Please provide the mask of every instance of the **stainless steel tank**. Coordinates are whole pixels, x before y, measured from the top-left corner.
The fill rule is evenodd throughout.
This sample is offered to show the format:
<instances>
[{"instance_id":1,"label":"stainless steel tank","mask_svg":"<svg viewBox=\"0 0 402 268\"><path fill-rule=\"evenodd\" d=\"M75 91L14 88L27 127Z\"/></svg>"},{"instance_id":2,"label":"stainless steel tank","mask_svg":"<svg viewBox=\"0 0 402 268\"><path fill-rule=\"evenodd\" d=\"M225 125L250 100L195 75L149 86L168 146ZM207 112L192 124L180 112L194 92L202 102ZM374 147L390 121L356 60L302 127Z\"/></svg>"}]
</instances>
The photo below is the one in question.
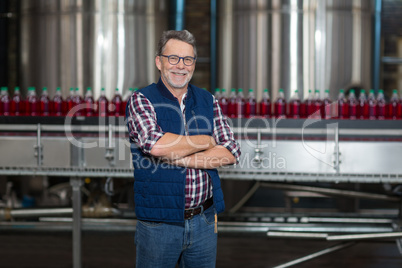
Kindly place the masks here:
<instances>
[{"instance_id":1,"label":"stainless steel tank","mask_svg":"<svg viewBox=\"0 0 402 268\"><path fill-rule=\"evenodd\" d=\"M100 89L104 87L109 98L114 94L115 88L119 89L122 94L126 93L130 87L140 87L155 81L157 75L154 60L156 44L163 30L167 30L168 12L168 0L25 0L21 0L21 82L20 87L35 86L39 88L47 86L52 94L56 87L61 87L65 97L70 87L79 87L81 95L86 87L92 87L95 97L99 97Z\"/></svg>"},{"instance_id":2,"label":"stainless steel tank","mask_svg":"<svg viewBox=\"0 0 402 268\"><path fill-rule=\"evenodd\" d=\"M330 89L331 98L336 100L339 89L357 86L368 89L371 87L372 47L372 14L374 7L374 2L369 0L234 0L222 0L219 7L218 52L218 88L253 88L260 98L263 89L268 88L271 93L271 98L276 99L279 88L283 88L287 99L296 88L306 96L308 89L320 89L323 96L324 89Z\"/></svg>"}]
</instances>

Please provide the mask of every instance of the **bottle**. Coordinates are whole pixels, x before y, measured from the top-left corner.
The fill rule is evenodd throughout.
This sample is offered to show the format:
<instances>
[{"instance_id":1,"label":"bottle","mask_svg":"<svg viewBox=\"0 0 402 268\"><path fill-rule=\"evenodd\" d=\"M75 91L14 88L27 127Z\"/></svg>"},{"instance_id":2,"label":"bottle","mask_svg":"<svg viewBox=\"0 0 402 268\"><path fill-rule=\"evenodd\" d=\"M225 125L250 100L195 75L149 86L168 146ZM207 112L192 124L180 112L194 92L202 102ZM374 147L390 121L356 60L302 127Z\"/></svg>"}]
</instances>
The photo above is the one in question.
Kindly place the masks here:
<instances>
[{"instance_id":1,"label":"bottle","mask_svg":"<svg viewBox=\"0 0 402 268\"><path fill-rule=\"evenodd\" d=\"M84 112L84 116L91 117L89 116L94 116L95 112L95 103L91 87L87 87L86 92L84 98L84 106L85 104Z\"/></svg>"},{"instance_id":2,"label":"bottle","mask_svg":"<svg viewBox=\"0 0 402 268\"><path fill-rule=\"evenodd\" d=\"M24 115L23 106L24 108L23 102L22 95L21 97L20 89L19 87L15 87L13 97L11 101L11 103L10 112L12 116L19 116Z\"/></svg>"},{"instance_id":3,"label":"bottle","mask_svg":"<svg viewBox=\"0 0 402 268\"><path fill-rule=\"evenodd\" d=\"M49 116L50 114L50 99L48 95L48 92L46 87L44 87L43 86L41 95L39 99L40 107L40 115L43 116Z\"/></svg>"},{"instance_id":4,"label":"bottle","mask_svg":"<svg viewBox=\"0 0 402 268\"><path fill-rule=\"evenodd\" d=\"M243 118L245 115L245 101L244 97L243 90L244 89L240 88L238 90L237 98L236 96L236 101L237 117L239 118Z\"/></svg>"},{"instance_id":5,"label":"bottle","mask_svg":"<svg viewBox=\"0 0 402 268\"><path fill-rule=\"evenodd\" d=\"M40 113L40 107L38 99L36 94L35 87L29 87L28 89L26 105L26 114L29 116L38 116Z\"/></svg>"},{"instance_id":6,"label":"bottle","mask_svg":"<svg viewBox=\"0 0 402 268\"><path fill-rule=\"evenodd\" d=\"M106 88L101 88L101 92L97 102L98 111L98 115L102 117L108 116L108 99L106 98L105 89Z\"/></svg>"},{"instance_id":7,"label":"bottle","mask_svg":"<svg viewBox=\"0 0 402 268\"><path fill-rule=\"evenodd\" d=\"M253 89L249 89L248 95L244 105L245 105L245 117L252 117L256 116L257 105L256 100Z\"/></svg>"},{"instance_id":8,"label":"bottle","mask_svg":"<svg viewBox=\"0 0 402 268\"><path fill-rule=\"evenodd\" d=\"M70 110L74 107L74 99L73 101L74 95L74 88L71 87L69 91L69 95L66 99L66 114L69 114Z\"/></svg>"},{"instance_id":9,"label":"bottle","mask_svg":"<svg viewBox=\"0 0 402 268\"><path fill-rule=\"evenodd\" d=\"M353 120L357 118L357 109L358 103L356 99L355 92L354 88L353 90L352 88L349 93L348 99L349 119L351 119Z\"/></svg>"},{"instance_id":10,"label":"bottle","mask_svg":"<svg viewBox=\"0 0 402 268\"><path fill-rule=\"evenodd\" d=\"M61 116L65 115L66 108L66 104L62 97L61 88L57 86L55 94L51 102L51 114L54 116Z\"/></svg>"},{"instance_id":11,"label":"bottle","mask_svg":"<svg viewBox=\"0 0 402 268\"><path fill-rule=\"evenodd\" d=\"M302 117L305 118L309 117L310 116L314 113L314 97L311 89L308 90L308 95L302 106Z\"/></svg>"},{"instance_id":12,"label":"bottle","mask_svg":"<svg viewBox=\"0 0 402 268\"><path fill-rule=\"evenodd\" d=\"M301 104L298 92L298 90L295 90L294 93L291 98L288 105L289 109L288 116L289 114L289 118L293 118L295 119L300 118L300 104Z\"/></svg>"},{"instance_id":13,"label":"bottle","mask_svg":"<svg viewBox=\"0 0 402 268\"><path fill-rule=\"evenodd\" d=\"M1 87L0 98L0 115L7 116L9 116L11 111L11 100L8 93L8 88L6 87Z\"/></svg>"},{"instance_id":14,"label":"bottle","mask_svg":"<svg viewBox=\"0 0 402 268\"><path fill-rule=\"evenodd\" d=\"M236 96L236 89L232 88L231 91L230 98L229 96L228 109L228 113L229 117L233 118L237 116Z\"/></svg>"},{"instance_id":15,"label":"bottle","mask_svg":"<svg viewBox=\"0 0 402 268\"><path fill-rule=\"evenodd\" d=\"M275 113L275 117L280 118L286 118L286 102L283 89L279 89L279 92L277 100L275 102L274 109Z\"/></svg>"},{"instance_id":16,"label":"bottle","mask_svg":"<svg viewBox=\"0 0 402 268\"><path fill-rule=\"evenodd\" d=\"M357 113L357 118L360 119L367 119L368 117L369 112L369 108L365 92L365 90L361 88L358 100Z\"/></svg>"},{"instance_id":17,"label":"bottle","mask_svg":"<svg viewBox=\"0 0 402 268\"><path fill-rule=\"evenodd\" d=\"M75 88L75 92L72 99L73 105L73 107L76 107L83 103L83 99L80 94L79 92L79 88ZM81 107L78 107L79 109L76 110L74 114L76 116L80 116L84 115L83 109L81 109Z\"/></svg>"},{"instance_id":18,"label":"bottle","mask_svg":"<svg viewBox=\"0 0 402 268\"><path fill-rule=\"evenodd\" d=\"M123 106L123 102L121 94L120 95L119 91L117 87L115 90L115 93L112 99L111 104L109 107L110 115L119 117L118 116L122 115L124 116L125 112L124 114L125 109L123 109L122 104Z\"/></svg>"},{"instance_id":19,"label":"bottle","mask_svg":"<svg viewBox=\"0 0 402 268\"><path fill-rule=\"evenodd\" d=\"M349 108L348 103L345 96L344 91L343 89L340 89L337 101L337 109L338 109L337 113L337 117L340 119L345 119L349 118Z\"/></svg>"},{"instance_id":20,"label":"bottle","mask_svg":"<svg viewBox=\"0 0 402 268\"><path fill-rule=\"evenodd\" d=\"M133 92L138 90L138 88L132 89L134 88L129 88L128 92L126 92L126 93L123 97L123 105L122 103L123 110L123 114L125 117L125 112L127 104L127 103L129 99L133 93Z\"/></svg>"},{"instance_id":21,"label":"bottle","mask_svg":"<svg viewBox=\"0 0 402 268\"><path fill-rule=\"evenodd\" d=\"M380 89L377 96L377 105L376 114L378 119L380 120L384 120L386 117L386 103L383 91L384 90Z\"/></svg>"},{"instance_id":22,"label":"bottle","mask_svg":"<svg viewBox=\"0 0 402 268\"><path fill-rule=\"evenodd\" d=\"M396 119L400 119L402 116L402 106L398 96L398 92L395 88L392 93L392 95L390 101L388 105L388 110L389 118L394 120Z\"/></svg>"},{"instance_id":23,"label":"bottle","mask_svg":"<svg viewBox=\"0 0 402 268\"><path fill-rule=\"evenodd\" d=\"M219 101L221 97L221 93L220 88L216 88L214 92L214 96L216 100L217 99Z\"/></svg>"},{"instance_id":24,"label":"bottle","mask_svg":"<svg viewBox=\"0 0 402 268\"><path fill-rule=\"evenodd\" d=\"M331 119L332 117L332 101L330 98L329 90L327 88L324 92L324 99L322 100L321 109L320 108L321 114L321 118L326 119Z\"/></svg>"},{"instance_id":25,"label":"bottle","mask_svg":"<svg viewBox=\"0 0 402 268\"><path fill-rule=\"evenodd\" d=\"M315 91L313 105L313 111L312 118L321 118L321 112L323 101L321 99L320 94L320 90L316 89Z\"/></svg>"},{"instance_id":26,"label":"bottle","mask_svg":"<svg viewBox=\"0 0 402 268\"><path fill-rule=\"evenodd\" d=\"M226 96L226 89L222 88L221 92L221 96L219 101L218 101L221 108L223 114L227 116L228 116L228 100Z\"/></svg>"},{"instance_id":27,"label":"bottle","mask_svg":"<svg viewBox=\"0 0 402 268\"><path fill-rule=\"evenodd\" d=\"M268 89L264 89L262 96L262 99L261 99L259 112L260 116L268 118L271 117L271 112L272 110L271 103L268 91Z\"/></svg>"},{"instance_id":28,"label":"bottle","mask_svg":"<svg viewBox=\"0 0 402 268\"><path fill-rule=\"evenodd\" d=\"M373 120L375 120L377 117L377 101L375 95L375 93L373 89L372 88L369 92L368 101L367 99L368 109L368 119Z\"/></svg>"}]
</instances>

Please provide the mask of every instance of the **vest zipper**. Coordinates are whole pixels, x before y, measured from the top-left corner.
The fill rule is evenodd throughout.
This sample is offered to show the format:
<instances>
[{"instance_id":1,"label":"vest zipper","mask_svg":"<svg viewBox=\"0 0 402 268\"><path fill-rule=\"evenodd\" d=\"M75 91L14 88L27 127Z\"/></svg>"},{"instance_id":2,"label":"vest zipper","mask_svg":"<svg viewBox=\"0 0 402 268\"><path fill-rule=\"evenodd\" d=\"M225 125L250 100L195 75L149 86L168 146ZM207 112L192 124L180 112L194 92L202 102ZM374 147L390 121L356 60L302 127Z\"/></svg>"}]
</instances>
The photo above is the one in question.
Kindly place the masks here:
<instances>
[{"instance_id":1,"label":"vest zipper","mask_svg":"<svg viewBox=\"0 0 402 268\"><path fill-rule=\"evenodd\" d=\"M200 133L199 132L199 128L196 116L194 110L191 110L195 123L196 124L197 132L198 136Z\"/></svg>"}]
</instances>

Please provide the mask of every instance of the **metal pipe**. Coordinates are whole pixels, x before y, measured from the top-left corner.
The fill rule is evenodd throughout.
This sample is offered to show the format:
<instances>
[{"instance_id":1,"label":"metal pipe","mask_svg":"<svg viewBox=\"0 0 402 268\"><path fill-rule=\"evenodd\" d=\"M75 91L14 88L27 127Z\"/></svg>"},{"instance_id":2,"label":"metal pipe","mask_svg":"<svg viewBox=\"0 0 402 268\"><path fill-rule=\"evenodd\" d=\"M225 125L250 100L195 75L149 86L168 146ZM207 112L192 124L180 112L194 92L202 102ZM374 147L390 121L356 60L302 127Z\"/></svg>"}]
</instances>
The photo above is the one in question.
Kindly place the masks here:
<instances>
[{"instance_id":1,"label":"metal pipe","mask_svg":"<svg viewBox=\"0 0 402 268\"><path fill-rule=\"evenodd\" d=\"M402 236L402 232L392 232L390 233L374 233L360 234L342 235L338 235L328 236L326 239L329 241L340 241L355 240L374 239L393 238L401 238Z\"/></svg>"},{"instance_id":2,"label":"metal pipe","mask_svg":"<svg viewBox=\"0 0 402 268\"><path fill-rule=\"evenodd\" d=\"M26 218L40 217L59 216L71 216L73 213L73 208L43 208L21 209L15 209L5 208L0 210L0 221L5 220L19 219ZM104 217L117 216L121 214L119 210L113 208L107 207L82 207L82 213L83 217L97 218Z\"/></svg>"},{"instance_id":3,"label":"metal pipe","mask_svg":"<svg viewBox=\"0 0 402 268\"><path fill-rule=\"evenodd\" d=\"M211 18L210 23L211 23L210 32L210 47L211 51L210 58L210 87L211 93L217 86L217 59L216 55L217 45L217 4L216 0L211 0L210 7L211 14Z\"/></svg>"},{"instance_id":4,"label":"metal pipe","mask_svg":"<svg viewBox=\"0 0 402 268\"><path fill-rule=\"evenodd\" d=\"M334 246L317 252L298 259L294 260L278 266L273 267L275 268L284 268L293 266L313 259L339 250L344 249L351 246L355 244L355 242L347 242L349 243L344 243L338 244Z\"/></svg>"},{"instance_id":5,"label":"metal pipe","mask_svg":"<svg viewBox=\"0 0 402 268\"><path fill-rule=\"evenodd\" d=\"M73 197L72 195L73 209L73 229L72 233L73 249L72 247L73 253L73 268L81 268L82 263L81 240L81 212L82 214L81 207L82 202L81 191L81 187L83 183L82 179L76 177L69 179L72 187L72 191Z\"/></svg>"},{"instance_id":6,"label":"metal pipe","mask_svg":"<svg viewBox=\"0 0 402 268\"><path fill-rule=\"evenodd\" d=\"M340 170L340 159L339 142L339 128L337 125L335 128L335 164L334 168L336 172L336 174L339 174Z\"/></svg>"},{"instance_id":7,"label":"metal pipe","mask_svg":"<svg viewBox=\"0 0 402 268\"><path fill-rule=\"evenodd\" d=\"M380 78L381 56L381 18L382 0L377 0L375 1L374 28L374 43L373 48L374 52L373 65L373 71L372 80L373 87L376 93L379 89L380 85Z\"/></svg>"},{"instance_id":8,"label":"metal pipe","mask_svg":"<svg viewBox=\"0 0 402 268\"><path fill-rule=\"evenodd\" d=\"M276 183L261 183L261 186L272 188L288 190L295 190L312 192L316 192L329 195L336 195L357 198L361 198L381 200L391 201L396 202L400 202L402 198L384 195L380 194L369 193L357 192L359 191L342 190L332 189L316 187L309 186L291 185Z\"/></svg>"},{"instance_id":9,"label":"metal pipe","mask_svg":"<svg viewBox=\"0 0 402 268\"><path fill-rule=\"evenodd\" d=\"M57 215L62 216L71 215L74 209L70 208L56 208L52 209L46 208L48 209L18 209L10 210L9 214L12 219L23 218L35 217L46 216L55 216Z\"/></svg>"},{"instance_id":10,"label":"metal pipe","mask_svg":"<svg viewBox=\"0 0 402 268\"><path fill-rule=\"evenodd\" d=\"M41 123L37 124L37 143L34 149L35 149L35 154L37 158L37 164L39 167L42 166L42 153L41 136Z\"/></svg>"},{"instance_id":11,"label":"metal pipe","mask_svg":"<svg viewBox=\"0 0 402 268\"><path fill-rule=\"evenodd\" d=\"M273 231L269 231L268 233L267 231L267 236L272 237L291 238L307 238L312 239L310 238L319 239L326 239L328 236L328 234L324 233L315 233L295 232L285 232Z\"/></svg>"},{"instance_id":12,"label":"metal pipe","mask_svg":"<svg viewBox=\"0 0 402 268\"><path fill-rule=\"evenodd\" d=\"M179 31L183 30L185 26L185 13L184 15L185 7L185 0L174 0L176 1L172 1L171 8L170 23L170 27L168 28L173 29Z\"/></svg>"}]
</instances>

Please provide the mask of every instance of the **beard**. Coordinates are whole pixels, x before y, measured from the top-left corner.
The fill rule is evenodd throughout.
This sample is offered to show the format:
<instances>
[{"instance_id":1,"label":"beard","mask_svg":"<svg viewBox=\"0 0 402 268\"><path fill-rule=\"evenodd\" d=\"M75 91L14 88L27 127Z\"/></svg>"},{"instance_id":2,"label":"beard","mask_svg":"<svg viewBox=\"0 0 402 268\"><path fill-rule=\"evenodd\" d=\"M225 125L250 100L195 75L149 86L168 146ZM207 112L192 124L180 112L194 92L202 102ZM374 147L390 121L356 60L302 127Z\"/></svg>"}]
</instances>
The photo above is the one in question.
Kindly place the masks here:
<instances>
[{"instance_id":1,"label":"beard","mask_svg":"<svg viewBox=\"0 0 402 268\"><path fill-rule=\"evenodd\" d=\"M174 88L181 89L186 87L190 81L192 77L193 73L188 73L188 74L185 80L180 82L176 82L172 79L171 78L169 74L171 73L168 71L164 71L166 72L162 72L162 75L164 79L168 84L170 87Z\"/></svg>"}]
</instances>

